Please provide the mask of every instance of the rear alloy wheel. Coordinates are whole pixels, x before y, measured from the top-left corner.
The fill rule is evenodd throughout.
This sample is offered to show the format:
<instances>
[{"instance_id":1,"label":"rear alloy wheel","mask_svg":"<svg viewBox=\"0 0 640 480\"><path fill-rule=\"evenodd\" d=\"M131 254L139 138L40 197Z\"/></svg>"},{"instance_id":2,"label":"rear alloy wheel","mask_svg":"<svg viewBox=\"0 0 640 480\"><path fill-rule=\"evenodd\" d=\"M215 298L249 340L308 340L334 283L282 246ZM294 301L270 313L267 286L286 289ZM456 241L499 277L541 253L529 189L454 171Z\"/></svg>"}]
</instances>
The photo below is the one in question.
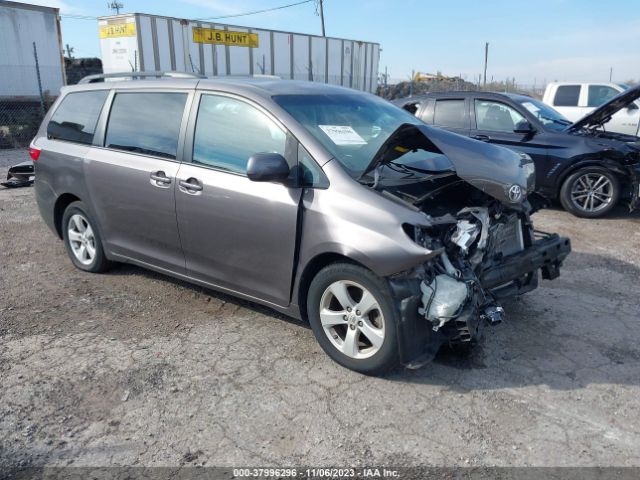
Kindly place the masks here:
<instances>
[{"instance_id":1,"label":"rear alloy wheel","mask_svg":"<svg viewBox=\"0 0 640 480\"><path fill-rule=\"evenodd\" d=\"M379 374L398 366L398 350L396 333L395 308L386 283L371 272L359 266L348 264L333 264L321 270L312 282L309 288L307 310L312 329L317 340L328 355L340 364L353 370L368 374Z\"/></svg>"},{"instance_id":2,"label":"rear alloy wheel","mask_svg":"<svg viewBox=\"0 0 640 480\"><path fill-rule=\"evenodd\" d=\"M62 226L63 238L67 252L73 264L78 268L85 271L94 272L102 272L108 269L112 265L106 258L103 250L101 238L95 225L84 204L78 201L70 204L64 212L62 220Z\"/></svg>"},{"instance_id":3,"label":"rear alloy wheel","mask_svg":"<svg viewBox=\"0 0 640 480\"><path fill-rule=\"evenodd\" d=\"M90 265L95 260L96 254L96 243L95 235L91 226L86 218L81 213L76 213L70 217L67 229L67 235L71 250L77 261L86 266Z\"/></svg>"},{"instance_id":4,"label":"rear alloy wheel","mask_svg":"<svg viewBox=\"0 0 640 480\"><path fill-rule=\"evenodd\" d=\"M575 172L566 179L561 189L560 196L561 203L566 210L579 217L592 218L604 216L616 206L620 193L619 183L617 177L606 169L595 167L590 167Z\"/></svg>"}]
</instances>

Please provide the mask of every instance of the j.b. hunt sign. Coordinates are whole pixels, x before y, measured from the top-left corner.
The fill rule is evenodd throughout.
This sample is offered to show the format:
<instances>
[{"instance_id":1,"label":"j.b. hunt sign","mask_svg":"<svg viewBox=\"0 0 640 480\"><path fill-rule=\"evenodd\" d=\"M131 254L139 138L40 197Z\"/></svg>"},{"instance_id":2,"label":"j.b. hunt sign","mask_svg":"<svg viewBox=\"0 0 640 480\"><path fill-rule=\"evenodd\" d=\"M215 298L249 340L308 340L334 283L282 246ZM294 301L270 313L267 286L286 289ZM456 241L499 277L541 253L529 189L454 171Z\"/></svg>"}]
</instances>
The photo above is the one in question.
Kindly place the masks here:
<instances>
[{"instance_id":1,"label":"j.b. hunt sign","mask_svg":"<svg viewBox=\"0 0 640 480\"><path fill-rule=\"evenodd\" d=\"M216 44L257 48L259 45L259 39L258 34L252 33L215 29L199 27L192 27L193 43Z\"/></svg>"}]
</instances>

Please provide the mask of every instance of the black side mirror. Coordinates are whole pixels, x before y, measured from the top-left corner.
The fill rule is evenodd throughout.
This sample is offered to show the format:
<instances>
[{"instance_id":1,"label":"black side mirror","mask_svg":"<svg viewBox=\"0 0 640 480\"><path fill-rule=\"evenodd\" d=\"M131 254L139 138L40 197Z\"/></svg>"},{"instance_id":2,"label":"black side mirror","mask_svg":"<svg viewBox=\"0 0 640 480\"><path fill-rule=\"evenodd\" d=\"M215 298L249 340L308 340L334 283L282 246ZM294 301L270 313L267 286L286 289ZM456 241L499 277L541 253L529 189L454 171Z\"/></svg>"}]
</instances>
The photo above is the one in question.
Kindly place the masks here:
<instances>
[{"instance_id":1,"label":"black side mirror","mask_svg":"<svg viewBox=\"0 0 640 480\"><path fill-rule=\"evenodd\" d=\"M530 134L535 132L535 128L533 126L529 121L525 120L522 120L516 124L514 128L514 133L526 134Z\"/></svg>"},{"instance_id":2,"label":"black side mirror","mask_svg":"<svg viewBox=\"0 0 640 480\"><path fill-rule=\"evenodd\" d=\"M248 159L247 166L247 176L250 180L258 182L282 182L288 178L290 172L290 168L285 159L281 154L275 153L258 153L253 155Z\"/></svg>"},{"instance_id":3,"label":"black side mirror","mask_svg":"<svg viewBox=\"0 0 640 480\"><path fill-rule=\"evenodd\" d=\"M638 105L634 102L632 102L628 105L627 109L630 111L639 109Z\"/></svg>"}]
</instances>

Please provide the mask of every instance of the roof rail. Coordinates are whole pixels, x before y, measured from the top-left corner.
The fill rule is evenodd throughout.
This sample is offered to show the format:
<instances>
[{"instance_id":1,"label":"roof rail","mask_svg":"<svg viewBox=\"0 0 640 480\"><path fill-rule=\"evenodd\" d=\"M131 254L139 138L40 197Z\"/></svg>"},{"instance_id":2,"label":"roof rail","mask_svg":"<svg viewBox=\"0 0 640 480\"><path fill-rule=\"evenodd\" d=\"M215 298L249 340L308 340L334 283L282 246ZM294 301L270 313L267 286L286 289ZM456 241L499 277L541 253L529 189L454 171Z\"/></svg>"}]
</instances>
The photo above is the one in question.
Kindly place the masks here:
<instances>
[{"instance_id":1,"label":"roof rail","mask_svg":"<svg viewBox=\"0 0 640 480\"><path fill-rule=\"evenodd\" d=\"M79 84L94 83L102 81L109 78L129 78L133 79L156 78L161 78L165 77L170 78L190 78L201 79L206 78L206 76L194 73L170 71L167 72L157 71L151 72L128 72L99 74L89 75L82 78L78 83Z\"/></svg>"}]
</instances>

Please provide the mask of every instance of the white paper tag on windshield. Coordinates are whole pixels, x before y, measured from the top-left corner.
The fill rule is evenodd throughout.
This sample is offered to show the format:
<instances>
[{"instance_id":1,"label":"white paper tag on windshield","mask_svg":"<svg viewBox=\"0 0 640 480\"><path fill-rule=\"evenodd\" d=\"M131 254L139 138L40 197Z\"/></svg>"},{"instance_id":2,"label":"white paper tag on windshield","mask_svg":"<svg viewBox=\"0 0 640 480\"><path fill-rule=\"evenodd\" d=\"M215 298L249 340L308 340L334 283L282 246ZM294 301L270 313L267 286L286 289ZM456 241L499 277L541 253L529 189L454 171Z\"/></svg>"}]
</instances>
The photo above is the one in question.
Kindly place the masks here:
<instances>
[{"instance_id":1,"label":"white paper tag on windshield","mask_svg":"<svg viewBox=\"0 0 640 480\"><path fill-rule=\"evenodd\" d=\"M540 109L536 106L530 102L524 102L523 105L526 108L531 112L534 113L538 112Z\"/></svg>"},{"instance_id":2,"label":"white paper tag on windshield","mask_svg":"<svg viewBox=\"0 0 640 480\"><path fill-rule=\"evenodd\" d=\"M322 125L318 125L321 130L337 145L365 145L367 142L350 126Z\"/></svg>"}]
</instances>

